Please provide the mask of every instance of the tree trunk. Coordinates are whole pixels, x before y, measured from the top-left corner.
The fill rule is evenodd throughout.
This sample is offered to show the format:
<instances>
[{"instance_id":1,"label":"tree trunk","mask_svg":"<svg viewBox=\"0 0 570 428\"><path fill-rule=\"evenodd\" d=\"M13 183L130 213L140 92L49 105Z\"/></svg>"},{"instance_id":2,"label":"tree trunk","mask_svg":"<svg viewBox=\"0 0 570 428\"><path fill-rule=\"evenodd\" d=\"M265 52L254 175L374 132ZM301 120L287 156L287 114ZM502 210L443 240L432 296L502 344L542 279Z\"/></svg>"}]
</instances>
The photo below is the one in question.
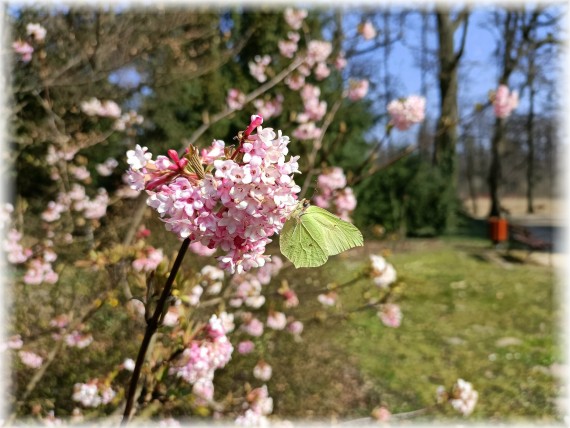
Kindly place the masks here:
<instances>
[{"instance_id":1,"label":"tree trunk","mask_svg":"<svg viewBox=\"0 0 570 428\"><path fill-rule=\"evenodd\" d=\"M530 92L529 97L530 99L529 112L526 123L527 143L528 150L527 157L527 172L526 176L527 182L527 213L530 214L534 213L534 186L535 182L534 159L535 154L534 153L535 149L534 144L534 104L536 91L534 85L534 61L532 61L530 68L531 68L528 79Z\"/></svg>"},{"instance_id":2,"label":"tree trunk","mask_svg":"<svg viewBox=\"0 0 570 428\"><path fill-rule=\"evenodd\" d=\"M440 116L437 122L434 155L434 164L439 167L444 177L448 177L454 188L455 180L455 153L458 137L457 131L458 113L457 101L458 63L454 46L454 30L449 13L445 12L437 12L439 51L439 59L440 69L439 76L440 98Z\"/></svg>"},{"instance_id":3,"label":"tree trunk","mask_svg":"<svg viewBox=\"0 0 570 428\"><path fill-rule=\"evenodd\" d=\"M489 214L489 217L500 216L501 212L499 193L499 187L501 179L501 160L503 140L505 132L505 120L503 119L497 118L495 122L493 138L492 137L491 156L491 162L488 179L488 182L490 190L491 206Z\"/></svg>"}]
</instances>

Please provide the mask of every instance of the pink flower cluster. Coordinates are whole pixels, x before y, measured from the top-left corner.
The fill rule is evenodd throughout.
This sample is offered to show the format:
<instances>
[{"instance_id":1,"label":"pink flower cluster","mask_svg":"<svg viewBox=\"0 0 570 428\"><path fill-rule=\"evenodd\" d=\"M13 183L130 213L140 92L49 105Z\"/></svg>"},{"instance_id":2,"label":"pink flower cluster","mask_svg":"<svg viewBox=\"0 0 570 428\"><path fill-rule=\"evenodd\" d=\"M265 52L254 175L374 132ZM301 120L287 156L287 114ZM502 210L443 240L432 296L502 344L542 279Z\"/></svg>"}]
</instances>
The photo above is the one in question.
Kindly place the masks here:
<instances>
[{"instance_id":1,"label":"pink flower cluster","mask_svg":"<svg viewBox=\"0 0 570 428\"><path fill-rule=\"evenodd\" d=\"M19 55L22 62L26 63L31 61L34 50L33 46L26 42L20 40L13 42L12 47L15 53Z\"/></svg>"},{"instance_id":2,"label":"pink flower cluster","mask_svg":"<svg viewBox=\"0 0 570 428\"><path fill-rule=\"evenodd\" d=\"M246 98L245 94L237 89L233 88L228 91L227 99L226 97L226 102L229 108L233 110L240 110L243 108Z\"/></svg>"},{"instance_id":3,"label":"pink flower cluster","mask_svg":"<svg viewBox=\"0 0 570 428\"><path fill-rule=\"evenodd\" d=\"M21 349L23 345L23 340L22 340L20 335L18 333L17 335L13 335L9 337L7 341L4 343L0 344L0 352L4 352L8 349L17 350L17 349Z\"/></svg>"},{"instance_id":4,"label":"pink flower cluster","mask_svg":"<svg viewBox=\"0 0 570 428\"><path fill-rule=\"evenodd\" d=\"M288 32L288 40L282 40L278 41L278 47L281 55L287 58L293 58L294 54L298 49L298 43L300 39L299 33L295 32Z\"/></svg>"},{"instance_id":5,"label":"pink flower cluster","mask_svg":"<svg viewBox=\"0 0 570 428\"><path fill-rule=\"evenodd\" d=\"M388 263L382 256L376 255L370 255L370 276L373 281L375 285L381 288L387 288L391 284L396 281L397 277L397 273L392 264Z\"/></svg>"},{"instance_id":6,"label":"pink flower cluster","mask_svg":"<svg viewBox=\"0 0 570 428\"><path fill-rule=\"evenodd\" d=\"M24 350L18 352L18 354L23 364L31 368L38 369L36 368L42 367L41 366L43 362L43 358L40 356L32 352L28 351L22 351Z\"/></svg>"},{"instance_id":7,"label":"pink flower cluster","mask_svg":"<svg viewBox=\"0 0 570 428\"><path fill-rule=\"evenodd\" d=\"M307 10L302 9L298 9L286 8L284 12L284 18L288 25L295 30L299 30L301 27L304 20L308 14Z\"/></svg>"},{"instance_id":8,"label":"pink flower cluster","mask_svg":"<svg viewBox=\"0 0 570 428\"><path fill-rule=\"evenodd\" d=\"M75 330L65 336L65 341L68 346L80 348L80 349L88 347L93 341L93 336L89 333L86 334L76 330Z\"/></svg>"},{"instance_id":9,"label":"pink flower cluster","mask_svg":"<svg viewBox=\"0 0 570 428\"><path fill-rule=\"evenodd\" d=\"M28 36L32 37L35 41L40 42L44 40L47 33L46 29L41 25L37 23L28 23L26 26L26 32Z\"/></svg>"},{"instance_id":10,"label":"pink flower cluster","mask_svg":"<svg viewBox=\"0 0 570 428\"><path fill-rule=\"evenodd\" d=\"M349 86L347 95L350 101L357 101L365 97L368 91L369 87L369 81L365 79L359 80L355 80L351 79L349 82Z\"/></svg>"},{"instance_id":11,"label":"pink flower cluster","mask_svg":"<svg viewBox=\"0 0 570 428\"><path fill-rule=\"evenodd\" d=\"M268 393L267 386L263 385L262 387L254 389L247 394L246 399L247 403L246 404L247 408L244 414L239 416L235 421L235 424L241 426L268 426L269 422L266 417L268 415L272 413L273 409L273 401Z\"/></svg>"},{"instance_id":12,"label":"pink flower cluster","mask_svg":"<svg viewBox=\"0 0 570 428\"><path fill-rule=\"evenodd\" d=\"M253 308L260 308L265 302L265 297L261 294L263 285L269 284L271 278L279 272L283 264L281 258L277 256L273 256L271 261L266 263L258 269L242 274L233 276L229 285L234 291L229 301L229 305L235 308L239 308L243 305Z\"/></svg>"},{"instance_id":13,"label":"pink flower cluster","mask_svg":"<svg viewBox=\"0 0 570 428\"><path fill-rule=\"evenodd\" d=\"M452 386L451 393L448 393L443 386L438 386L436 395L438 403L449 402L453 408L464 416L467 416L472 413L478 400L478 392L474 390L472 384L462 379L458 379L454 385Z\"/></svg>"},{"instance_id":14,"label":"pink flower cluster","mask_svg":"<svg viewBox=\"0 0 570 428\"><path fill-rule=\"evenodd\" d=\"M47 208L41 215L42 219L46 222L50 223L60 219L63 212L67 212L71 209L77 212L82 212L84 218L94 220L104 217L109 203L109 196L107 192L104 188L100 188L94 198L87 196L85 192L85 188L79 184L73 183L71 190L67 193L59 193L56 200L49 202Z\"/></svg>"},{"instance_id":15,"label":"pink flower cluster","mask_svg":"<svg viewBox=\"0 0 570 428\"><path fill-rule=\"evenodd\" d=\"M516 91L510 92L508 87L505 85L499 85L494 95L493 99L494 113L497 118L505 118L509 117L512 111L518 106L519 100L518 94Z\"/></svg>"},{"instance_id":16,"label":"pink flower cluster","mask_svg":"<svg viewBox=\"0 0 570 428\"><path fill-rule=\"evenodd\" d=\"M205 337L200 340L192 340L183 352L181 357L177 364L170 368L169 373L181 378L187 382L194 385L194 393L203 399L209 401L213 399L214 388L213 381L215 370L223 368L230 360L234 348L225 334L229 332L224 325L223 319L213 315L204 329Z\"/></svg>"},{"instance_id":17,"label":"pink flower cluster","mask_svg":"<svg viewBox=\"0 0 570 428\"><path fill-rule=\"evenodd\" d=\"M396 328L400 326L401 322L403 316L399 306L391 303L380 305L380 309L378 315L380 319L384 325L389 327Z\"/></svg>"},{"instance_id":18,"label":"pink flower cluster","mask_svg":"<svg viewBox=\"0 0 570 428\"><path fill-rule=\"evenodd\" d=\"M271 379L272 375L272 368L269 364L262 360L260 360L256 365L253 370L253 375L255 378L265 382Z\"/></svg>"},{"instance_id":19,"label":"pink flower cluster","mask_svg":"<svg viewBox=\"0 0 570 428\"><path fill-rule=\"evenodd\" d=\"M227 254L217 257L221 267L231 272L240 273L265 264L269 257L264 255L266 245L271 242L270 237L281 230L285 221L297 204L297 194L300 190L293 180L293 174L298 172L297 156L286 161L289 138L268 128L261 128L262 117L252 115L252 123L243 135L239 149L229 158L223 158L223 142L216 140L211 149L194 161L215 166L213 173L189 170L187 157L180 159L174 150L168 151L170 158L159 155L155 162L147 149L139 146L127 153L131 186L136 190L146 189L150 196L147 203L156 210L166 224L166 228L182 238L189 238L210 248L219 248ZM212 160L211 152L218 154L219 158ZM256 126L257 133L249 134Z\"/></svg>"},{"instance_id":20,"label":"pink flower cluster","mask_svg":"<svg viewBox=\"0 0 570 428\"><path fill-rule=\"evenodd\" d=\"M412 95L406 98L393 100L387 105L387 110L391 118L389 124L402 131L409 129L413 125L422 122L425 118L425 107L426 101L424 97Z\"/></svg>"},{"instance_id":21,"label":"pink flower cluster","mask_svg":"<svg viewBox=\"0 0 570 428\"><path fill-rule=\"evenodd\" d=\"M320 294L317 296L317 300L324 306L326 306L331 307L336 305L338 299L338 295L335 291L331 291L325 294Z\"/></svg>"},{"instance_id":22,"label":"pink flower cluster","mask_svg":"<svg viewBox=\"0 0 570 428\"><path fill-rule=\"evenodd\" d=\"M366 21L358 26L358 33L362 35L365 40L370 40L376 37L376 31L374 27L370 21Z\"/></svg>"},{"instance_id":23,"label":"pink flower cluster","mask_svg":"<svg viewBox=\"0 0 570 428\"><path fill-rule=\"evenodd\" d=\"M139 272L150 272L156 269L164 257L162 249L157 249L151 246L146 246L139 255L139 257L132 262L133 269Z\"/></svg>"},{"instance_id":24,"label":"pink flower cluster","mask_svg":"<svg viewBox=\"0 0 570 428\"><path fill-rule=\"evenodd\" d=\"M103 163L99 164L96 165L96 169L100 176L110 176L118 165L118 161L116 159L112 158L107 158Z\"/></svg>"},{"instance_id":25,"label":"pink flower cluster","mask_svg":"<svg viewBox=\"0 0 570 428\"><path fill-rule=\"evenodd\" d=\"M117 119L113 125L113 129L117 131L125 131L134 127L138 125L142 125L144 121L144 117L140 115L134 110L130 110L129 112L123 114Z\"/></svg>"},{"instance_id":26,"label":"pink flower cluster","mask_svg":"<svg viewBox=\"0 0 570 428\"><path fill-rule=\"evenodd\" d=\"M320 88L313 85L307 84L302 89L300 93L304 107L304 111L296 116L296 121L302 124L294 130L293 136L301 140L315 139L320 137L322 130L316 126L315 121L318 121L322 119L326 113L327 109L327 102L319 100L320 94Z\"/></svg>"},{"instance_id":27,"label":"pink flower cluster","mask_svg":"<svg viewBox=\"0 0 570 428\"><path fill-rule=\"evenodd\" d=\"M254 57L254 61L248 63L250 73L258 82L262 83L267 80L266 69L271 62L271 57L268 55L260 56L258 55Z\"/></svg>"},{"instance_id":28,"label":"pink flower cluster","mask_svg":"<svg viewBox=\"0 0 570 428\"><path fill-rule=\"evenodd\" d=\"M20 264L26 262L33 254L31 248L24 248L20 243L21 237L22 239L22 234L15 229L10 229L7 234L6 238L4 242L4 250L7 254L7 259L9 263L16 264Z\"/></svg>"},{"instance_id":29,"label":"pink flower cluster","mask_svg":"<svg viewBox=\"0 0 570 428\"><path fill-rule=\"evenodd\" d=\"M12 43L12 48L15 53L19 55L22 62L27 63L31 61L34 50L34 48L29 42L18 40ZM28 36L31 37L30 41L41 42L45 39L46 33L46 29L39 24L35 23L28 23L26 26L26 31Z\"/></svg>"},{"instance_id":30,"label":"pink flower cluster","mask_svg":"<svg viewBox=\"0 0 570 428\"><path fill-rule=\"evenodd\" d=\"M121 117L121 110L117 103L111 100L101 101L94 97L89 100L81 102L80 107L83 112L89 116L97 116L104 117L117 118Z\"/></svg>"},{"instance_id":31,"label":"pink flower cluster","mask_svg":"<svg viewBox=\"0 0 570 428\"><path fill-rule=\"evenodd\" d=\"M258 114L266 119L279 116L282 112L283 96L280 94L274 98L269 100L257 99L252 102Z\"/></svg>"},{"instance_id":32,"label":"pink flower cluster","mask_svg":"<svg viewBox=\"0 0 570 428\"><path fill-rule=\"evenodd\" d=\"M356 207L357 201L351 188L346 186L346 178L341 167L330 167L320 174L316 182L321 193L314 197L314 203L318 206L324 208L329 208L332 200L335 207L335 213L342 219L346 221L350 221L350 215Z\"/></svg>"},{"instance_id":33,"label":"pink flower cluster","mask_svg":"<svg viewBox=\"0 0 570 428\"><path fill-rule=\"evenodd\" d=\"M85 407L96 407L110 403L116 395L116 393L111 387L96 379L95 379L85 383L76 383L74 386L74 391L72 396L72 400L79 402Z\"/></svg>"},{"instance_id":34,"label":"pink flower cluster","mask_svg":"<svg viewBox=\"0 0 570 428\"><path fill-rule=\"evenodd\" d=\"M59 280L59 275L53 271L51 263L54 259L49 255L47 261L45 257L32 259L29 263L27 270L23 278L24 283L34 285L45 283L54 284Z\"/></svg>"}]
</instances>

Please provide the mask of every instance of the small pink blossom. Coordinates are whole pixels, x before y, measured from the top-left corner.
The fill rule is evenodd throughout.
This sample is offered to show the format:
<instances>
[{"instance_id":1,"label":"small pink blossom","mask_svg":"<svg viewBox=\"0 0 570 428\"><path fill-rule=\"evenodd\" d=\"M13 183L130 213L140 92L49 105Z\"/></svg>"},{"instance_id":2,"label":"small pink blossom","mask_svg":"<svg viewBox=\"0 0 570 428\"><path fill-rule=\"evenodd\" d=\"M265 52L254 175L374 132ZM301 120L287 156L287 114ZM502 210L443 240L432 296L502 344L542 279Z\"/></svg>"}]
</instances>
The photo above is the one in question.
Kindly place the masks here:
<instances>
[{"instance_id":1,"label":"small pink blossom","mask_svg":"<svg viewBox=\"0 0 570 428\"><path fill-rule=\"evenodd\" d=\"M295 335L299 335L303 332L304 326L302 322L297 320L298 321L293 321L288 324L287 329L289 332Z\"/></svg>"},{"instance_id":2,"label":"small pink blossom","mask_svg":"<svg viewBox=\"0 0 570 428\"><path fill-rule=\"evenodd\" d=\"M330 42L318 40L312 40L308 43L307 50L307 56L306 63L311 67L316 64L321 62L325 62L328 58L332 52L332 45Z\"/></svg>"},{"instance_id":3,"label":"small pink blossom","mask_svg":"<svg viewBox=\"0 0 570 428\"><path fill-rule=\"evenodd\" d=\"M254 57L254 61L248 63L249 69L251 76L255 78L258 82L262 83L266 81L267 77L265 72L267 67L271 62L271 58L269 55L259 56L259 55Z\"/></svg>"},{"instance_id":4,"label":"small pink blossom","mask_svg":"<svg viewBox=\"0 0 570 428\"><path fill-rule=\"evenodd\" d=\"M282 110L282 104L284 99L282 95L278 95L278 96L271 100L267 100L257 99L253 101L253 104L259 114L265 118L277 117L281 114Z\"/></svg>"},{"instance_id":5,"label":"small pink blossom","mask_svg":"<svg viewBox=\"0 0 570 428\"><path fill-rule=\"evenodd\" d=\"M382 256L376 255L370 255L370 276L373 281L379 288L385 288L397 280L397 273L393 266L385 260Z\"/></svg>"},{"instance_id":6,"label":"small pink blossom","mask_svg":"<svg viewBox=\"0 0 570 428\"><path fill-rule=\"evenodd\" d=\"M333 306L336 304L338 297L337 293L333 291L330 292L326 294L319 294L317 298L317 299L322 305L327 306Z\"/></svg>"},{"instance_id":7,"label":"small pink blossom","mask_svg":"<svg viewBox=\"0 0 570 428\"><path fill-rule=\"evenodd\" d=\"M252 318L250 321L245 324L242 324L242 329L248 334L255 337L260 337L263 333L264 330L263 323L256 318Z\"/></svg>"},{"instance_id":8,"label":"small pink blossom","mask_svg":"<svg viewBox=\"0 0 570 428\"><path fill-rule=\"evenodd\" d=\"M334 61L334 65L337 70L342 70L346 67L347 63L347 61L344 55L344 53L340 53L335 59Z\"/></svg>"},{"instance_id":9,"label":"small pink blossom","mask_svg":"<svg viewBox=\"0 0 570 428\"><path fill-rule=\"evenodd\" d=\"M303 123L296 128L293 132L294 137L300 140L311 140L319 138L321 135L322 130L313 122L306 122L308 123Z\"/></svg>"},{"instance_id":10,"label":"small pink blossom","mask_svg":"<svg viewBox=\"0 0 570 428\"><path fill-rule=\"evenodd\" d=\"M111 100L101 101L96 98L92 98L88 101L84 101L79 105L82 111L89 116L96 116L114 118L119 118L121 115L121 110L117 103Z\"/></svg>"},{"instance_id":11,"label":"small pink blossom","mask_svg":"<svg viewBox=\"0 0 570 428\"><path fill-rule=\"evenodd\" d=\"M153 247L149 246L144 249L142 254L136 259L132 263L133 268L138 272L150 272L156 269L163 259L164 257L162 249L156 249Z\"/></svg>"},{"instance_id":12,"label":"small pink blossom","mask_svg":"<svg viewBox=\"0 0 570 428\"><path fill-rule=\"evenodd\" d=\"M356 101L362 99L367 94L369 87L369 81L365 79L361 80L352 80L352 78L349 82L348 97L351 101Z\"/></svg>"},{"instance_id":13,"label":"small pink blossom","mask_svg":"<svg viewBox=\"0 0 570 428\"><path fill-rule=\"evenodd\" d=\"M22 348L23 344L23 340L22 340L20 335L18 333L17 335L13 335L8 338L7 342L0 345L0 351L4 351L7 349L17 350Z\"/></svg>"},{"instance_id":14,"label":"small pink blossom","mask_svg":"<svg viewBox=\"0 0 570 428\"><path fill-rule=\"evenodd\" d=\"M301 27L304 20L308 14L307 10L301 9L286 8L284 12L284 18L288 25L295 30L299 30Z\"/></svg>"},{"instance_id":15,"label":"small pink blossom","mask_svg":"<svg viewBox=\"0 0 570 428\"><path fill-rule=\"evenodd\" d=\"M110 176L114 170L118 165L118 161L116 159L112 158L108 158L101 164L97 164L96 167L97 172L102 176Z\"/></svg>"},{"instance_id":16,"label":"small pink blossom","mask_svg":"<svg viewBox=\"0 0 570 428\"><path fill-rule=\"evenodd\" d=\"M83 207L83 216L87 219L98 219L104 217L109 203L109 197L107 191L103 188L99 188L96 196L92 199L85 199Z\"/></svg>"},{"instance_id":17,"label":"small pink blossom","mask_svg":"<svg viewBox=\"0 0 570 428\"><path fill-rule=\"evenodd\" d=\"M61 218L61 213L66 212L68 209L67 205L54 201L50 201L45 211L41 215L42 220L49 222L53 222Z\"/></svg>"},{"instance_id":18,"label":"small pink blossom","mask_svg":"<svg viewBox=\"0 0 570 428\"><path fill-rule=\"evenodd\" d=\"M499 85L499 86L494 95L493 103L495 116L498 118L505 118L510 116L512 111L518 106L519 99L518 98L518 94L515 90L511 93L506 85Z\"/></svg>"},{"instance_id":19,"label":"small pink blossom","mask_svg":"<svg viewBox=\"0 0 570 428\"><path fill-rule=\"evenodd\" d=\"M373 409L371 413L372 418L378 421L379 422L388 422L391 418L391 412L385 407L384 406L380 406Z\"/></svg>"},{"instance_id":20,"label":"small pink blossom","mask_svg":"<svg viewBox=\"0 0 570 428\"><path fill-rule=\"evenodd\" d=\"M450 395L449 401L452 407L464 416L467 416L472 413L478 400L478 392L474 390L472 384L461 379L458 379L452 388L451 397Z\"/></svg>"},{"instance_id":21,"label":"small pink blossom","mask_svg":"<svg viewBox=\"0 0 570 428\"><path fill-rule=\"evenodd\" d=\"M31 368L38 369L36 368L42 367L41 366L43 362L43 358L40 356L32 352L26 351L19 351L19 353L18 354L23 364Z\"/></svg>"},{"instance_id":22,"label":"small pink blossom","mask_svg":"<svg viewBox=\"0 0 570 428\"><path fill-rule=\"evenodd\" d=\"M15 229L10 229L7 234L4 243L4 250L7 254L7 259L9 263L16 264L20 264L25 262L31 257L33 253L30 248L24 248L20 243L21 237L22 239L22 234Z\"/></svg>"},{"instance_id":23,"label":"small pink blossom","mask_svg":"<svg viewBox=\"0 0 570 428\"><path fill-rule=\"evenodd\" d=\"M58 279L58 274L53 271L51 264L44 261L40 259L33 259L28 263L28 268L23 278L24 283L32 285L36 285L40 284L44 282L52 284L56 283Z\"/></svg>"},{"instance_id":24,"label":"small pink blossom","mask_svg":"<svg viewBox=\"0 0 570 428\"><path fill-rule=\"evenodd\" d=\"M20 40L13 42L12 47L14 52L20 55L20 60L25 63L30 62L32 58L32 55L35 49L28 43Z\"/></svg>"},{"instance_id":25,"label":"small pink blossom","mask_svg":"<svg viewBox=\"0 0 570 428\"><path fill-rule=\"evenodd\" d=\"M404 99L397 99L390 102L387 107L387 110L391 118L389 123L398 129L402 131L409 129L413 125L422 122L425 118L425 107L426 101L424 97L412 95Z\"/></svg>"},{"instance_id":26,"label":"small pink blossom","mask_svg":"<svg viewBox=\"0 0 570 428\"><path fill-rule=\"evenodd\" d=\"M287 58L293 58L294 54L298 50L298 46L297 41L291 40L281 40L279 41L278 42L278 47L281 55Z\"/></svg>"},{"instance_id":27,"label":"small pink blossom","mask_svg":"<svg viewBox=\"0 0 570 428\"><path fill-rule=\"evenodd\" d=\"M299 304L299 300L297 295L294 290L290 289L286 290L280 293L285 300L284 304L286 308L290 308L297 307Z\"/></svg>"},{"instance_id":28,"label":"small pink blossom","mask_svg":"<svg viewBox=\"0 0 570 428\"><path fill-rule=\"evenodd\" d=\"M238 342L237 349L238 353L243 355L251 353L254 349L255 348L255 344L251 341L250 340L246 340L239 343Z\"/></svg>"},{"instance_id":29,"label":"small pink blossom","mask_svg":"<svg viewBox=\"0 0 570 428\"><path fill-rule=\"evenodd\" d=\"M91 334L83 334L76 330L75 330L69 334L65 337L66 344L71 347L76 347L81 349L89 346L93 342L93 338Z\"/></svg>"},{"instance_id":30,"label":"small pink blossom","mask_svg":"<svg viewBox=\"0 0 570 428\"><path fill-rule=\"evenodd\" d=\"M276 330L282 330L286 327L287 323L287 320L285 314L281 312L277 312L271 311L273 312L270 312L267 319L267 323L266 323L269 328Z\"/></svg>"},{"instance_id":31,"label":"small pink blossom","mask_svg":"<svg viewBox=\"0 0 570 428\"><path fill-rule=\"evenodd\" d=\"M376 31L374 27L370 21L367 21L362 24L360 24L358 28L358 32L362 35L365 40L370 40L376 37Z\"/></svg>"},{"instance_id":32,"label":"small pink blossom","mask_svg":"<svg viewBox=\"0 0 570 428\"><path fill-rule=\"evenodd\" d=\"M233 88L228 91L228 95L226 99L227 104L230 109L235 110L240 110L243 108L246 98L245 94L237 89Z\"/></svg>"},{"instance_id":33,"label":"small pink blossom","mask_svg":"<svg viewBox=\"0 0 570 428\"><path fill-rule=\"evenodd\" d=\"M256 365L253 370L253 374L255 378L265 382L271 379L272 375L272 367L268 364L265 361L261 360Z\"/></svg>"},{"instance_id":34,"label":"small pink blossom","mask_svg":"<svg viewBox=\"0 0 570 428\"><path fill-rule=\"evenodd\" d=\"M33 37L35 40L39 42L44 40L47 32L45 28L39 24L37 23L28 23L26 26L26 31L28 35L29 36Z\"/></svg>"},{"instance_id":35,"label":"small pink blossom","mask_svg":"<svg viewBox=\"0 0 570 428\"><path fill-rule=\"evenodd\" d=\"M117 119L113 125L113 129L117 131L125 131L132 128L137 125L141 125L144 121L144 117L140 115L134 110L130 110L129 112L123 114Z\"/></svg>"},{"instance_id":36,"label":"small pink blossom","mask_svg":"<svg viewBox=\"0 0 570 428\"><path fill-rule=\"evenodd\" d=\"M284 83L293 91L297 91L301 89L305 84L305 76L299 73L293 73L285 78Z\"/></svg>"},{"instance_id":37,"label":"small pink blossom","mask_svg":"<svg viewBox=\"0 0 570 428\"><path fill-rule=\"evenodd\" d=\"M322 80L326 78L330 75L330 70L327 65L323 62L319 62L315 68L314 70L315 76L317 80Z\"/></svg>"},{"instance_id":38,"label":"small pink blossom","mask_svg":"<svg viewBox=\"0 0 570 428\"><path fill-rule=\"evenodd\" d=\"M70 320L68 315L66 314L61 314L50 320L49 326L55 327L61 329L65 328L69 323Z\"/></svg>"},{"instance_id":39,"label":"small pink blossom","mask_svg":"<svg viewBox=\"0 0 570 428\"><path fill-rule=\"evenodd\" d=\"M90 177L90 173L85 166L81 165L83 166L70 165L69 170L69 171L77 180L82 181L88 180Z\"/></svg>"},{"instance_id":40,"label":"small pink blossom","mask_svg":"<svg viewBox=\"0 0 570 428\"><path fill-rule=\"evenodd\" d=\"M102 398L99 393L99 390L96 379L87 383L76 383L74 386L74 391L71 399L80 403L86 407L97 407L102 404Z\"/></svg>"},{"instance_id":41,"label":"small pink blossom","mask_svg":"<svg viewBox=\"0 0 570 428\"><path fill-rule=\"evenodd\" d=\"M396 328L400 326L402 318L402 313L399 306L395 304L387 303L389 304L384 304L380 306L380 310L378 313L378 315L381 320L383 324L389 327Z\"/></svg>"}]
</instances>

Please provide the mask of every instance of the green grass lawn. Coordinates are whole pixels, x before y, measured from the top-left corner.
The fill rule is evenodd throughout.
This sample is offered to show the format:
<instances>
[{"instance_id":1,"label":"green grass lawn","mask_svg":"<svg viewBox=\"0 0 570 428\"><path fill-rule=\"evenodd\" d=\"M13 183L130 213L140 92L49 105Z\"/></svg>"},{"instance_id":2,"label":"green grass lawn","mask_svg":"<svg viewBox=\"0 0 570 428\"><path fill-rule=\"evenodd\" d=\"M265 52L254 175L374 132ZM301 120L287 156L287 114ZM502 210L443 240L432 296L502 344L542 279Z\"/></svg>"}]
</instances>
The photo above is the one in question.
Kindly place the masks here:
<instances>
[{"instance_id":1,"label":"green grass lawn","mask_svg":"<svg viewBox=\"0 0 570 428\"><path fill-rule=\"evenodd\" d=\"M401 328L393 329L383 326L374 310L354 312L347 321L334 317L335 310L321 310L313 294L308 298L312 302L305 308L306 326L302 344L280 338L275 344L277 357L272 361L275 375L268 387L276 400L276 413L282 417L319 418L335 414L343 418L367 416L374 406L383 403L394 413L406 412L433 405L437 385L451 386L459 377L469 381L479 393L479 402L469 420L515 421L520 420L551 422L558 420L555 400L560 386L549 369L552 364L561 362L561 349L558 343L560 309L557 305L554 270L542 266L519 264L504 265L488 261L480 255L489 250L487 242L462 238L450 238L445 240L411 241L398 245L388 258L398 271L401 293L398 301L404 314ZM368 254L379 253L387 244L371 242L364 250L331 259L322 270L287 271L288 282L305 281L307 287L322 286L333 280L340 283L352 277L355 268L364 263ZM373 287L366 280L342 291L344 310L362 304L362 295ZM461 417L451 409L446 412L427 413L422 420Z\"/></svg>"},{"instance_id":2,"label":"green grass lawn","mask_svg":"<svg viewBox=\"0 0 570 428\"><path fill-rule=\"evenodd\" d=\"M467 238L447 238L434 240L378 241L368 240L365 246L331 258L321 269L285 269L267 288L266 293L274 293L284 280L298 292L301 305L287 312L306 325L300 341L288 333L271 331L257 342L256 353L273 367L273 376L267 385L274 402L274 415L280 419L331 420L367 417L375 406L384 404L394 413L408 412L434 405L437 385L449 388L459 377L469 381L479 393L479 402L469 420L557 422L556 399L560 386L553 374L553 365L562 363L558 321L562 311L556 303L555 275L552 269L535 265L491 262L484 255L490 251L488 242ZM115 306L107 304L89 321L96 343L83 350L71 350L58 356L21 411L28 415L33 404L51 400L59 415L68 415L76 404L70 400L74 383L105 375L126 358L135 356L144 330L144 323L132 321L120 304L120 289L112 290L119 298ZM324 308L316 299L319 289L351 280L367 265L369 254L386 254L398 273L397 298L404 315L401 328L384 327L373 309L352 312L378 291L369 279L364 279L339 290L341 305L336 308ZM229 391L238 395L249 380L257 357L242 357L235 351L231 362L216 374L216 399L222 399ZM40 307L26 291L44 292L30 287L15 294L16 312L21 324L14 331L21 332L36 325L36 319L48 320L68 307ZM58 293L72 293L74 298L64 299L82 307L88 303L89 290L108 283L104 276L83 277L74 288L72 278L75 271L69 266ZM425 413L413 421L448 420L461 417L450 409ZM34 372L25 369L13 378L13 387L21 392ZM268 301L258 317L265 320L267 310L281 308ZM203 262L190 256L185 265L199 268ZM170 413L179 418L189 415L183 407ZM119 382L126 386L129 374L122 372Z\"/></svg>"}]
</instances>

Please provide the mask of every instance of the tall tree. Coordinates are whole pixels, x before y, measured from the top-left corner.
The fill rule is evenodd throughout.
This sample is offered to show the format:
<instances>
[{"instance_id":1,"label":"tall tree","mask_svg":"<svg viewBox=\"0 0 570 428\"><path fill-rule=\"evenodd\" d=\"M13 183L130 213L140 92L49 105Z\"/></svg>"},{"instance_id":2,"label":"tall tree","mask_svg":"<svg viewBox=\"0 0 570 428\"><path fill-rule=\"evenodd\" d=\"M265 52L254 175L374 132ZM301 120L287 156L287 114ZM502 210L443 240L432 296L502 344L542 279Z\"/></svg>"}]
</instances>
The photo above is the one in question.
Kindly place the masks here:
<instances>
[{"instance_id":1,"label":"tall tree","mask_svg":"<svg viewBox=\"0 0 570 428\"><path fill-rule=\"evenodd\" d=\"M495 22L501 28L500 37L498 41L497 54L500 60L500 71L499 84L503 84L508 86L510 78L520 64L524 54L532 48L536 49L544 45L556 42L550 32L539 39L532 36L534 29L555 25L560 19L559 13L555 10L553 15L547 6L542 5L528 6L523 9L509 9L495 13ZM499 193L502 174L501 158L503 153L506 123L506 118L496 118L491 143L491 163L489 171L488 180L491 202L489 216L500 216L501 210Z\"/></svg>"},{"instance_id":2,"label":"tall tree","mask_svg":"<svg viewBox=\"0 0 570 428\"><path fill-rule=\"evenodd\" d=\"M458 140L457 126L459 119L457 98L458 94L458 73L460 60L464 51L469 21L469 12L468 8L464 8L453 16L449 10L436 9L437 24L439 72L440 106L440 115L437 121L433 162L439 170L442 177L448 184L447 191L441 195L441 202L448 206L449 214L453 208L452 201L455 195L456 181L456 148ZM457 48L455 42L455 34L461 25L461 37Z\"/></svg>"}]
</instances>

